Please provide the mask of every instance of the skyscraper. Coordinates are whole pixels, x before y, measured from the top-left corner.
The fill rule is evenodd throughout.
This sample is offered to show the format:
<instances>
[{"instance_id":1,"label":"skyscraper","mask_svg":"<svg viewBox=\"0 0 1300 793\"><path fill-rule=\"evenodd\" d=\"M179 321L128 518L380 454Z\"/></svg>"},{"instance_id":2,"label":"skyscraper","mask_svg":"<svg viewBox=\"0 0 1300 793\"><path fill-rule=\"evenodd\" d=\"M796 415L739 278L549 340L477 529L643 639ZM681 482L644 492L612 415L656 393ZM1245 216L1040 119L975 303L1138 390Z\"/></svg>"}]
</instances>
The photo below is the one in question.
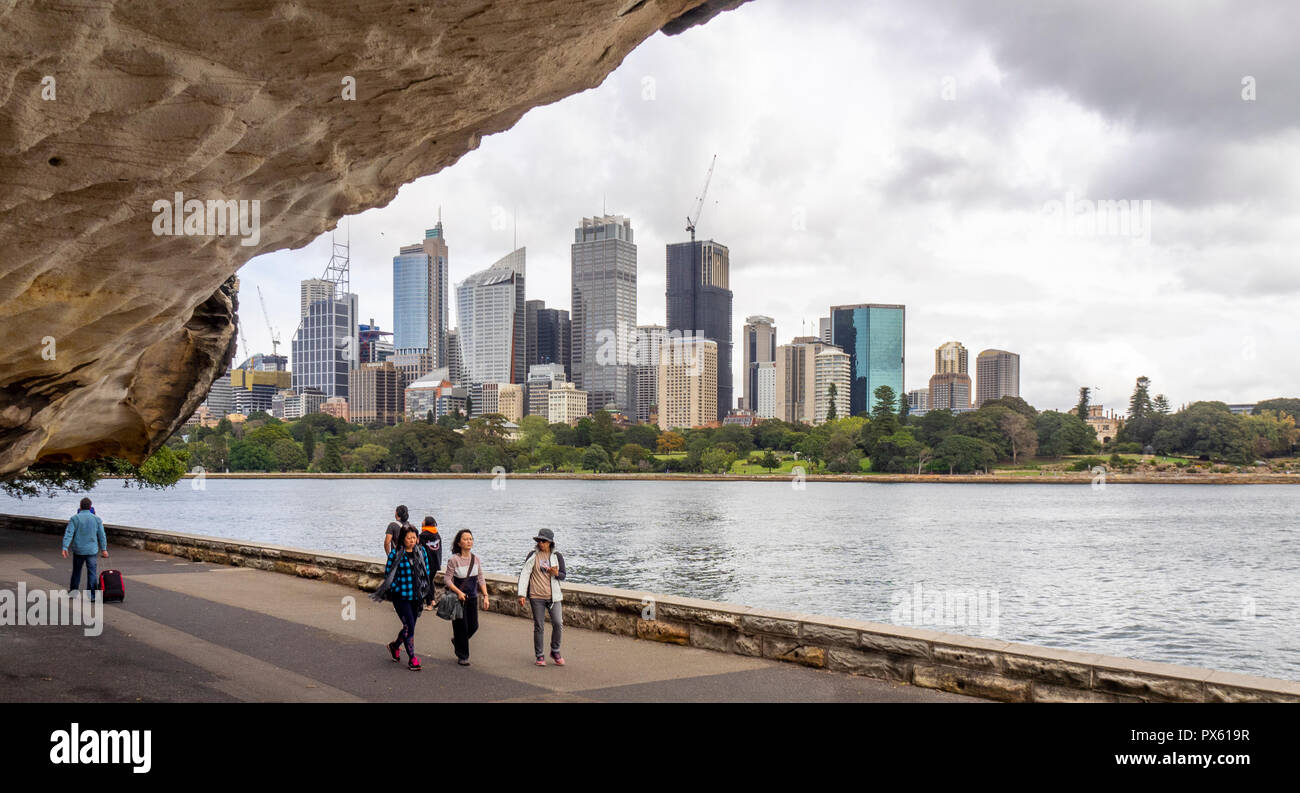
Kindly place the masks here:
<instances>
[{"instance_id":1,"label":"skyscraper","mask_svg":"<svg viewBox=\"0 0 1300 793\"><path fill-rule=\"evenodd\" d=\"M378 423L394 425L403 407L403 379L391 360L379 363L366 363L351 372L349 405L352 421L358 424Z\"/></svg>"},{"instance_id":2,"label":"skyscraper","mask_svg":"<svg viewBox=\"0 0 1300 793\"><path fill-rule=\"evenodd\" d=\"M539 311L545 309L545 303L541 300L527 300L525 304L526 346L526 366L530 367L538 363L538 349L537 340L538 328L537 323Z\"/></svg>"},{"instance_id":3,"label":"skyscraper","mask_svg":"<svg viewBox=\"0 0 1300 793\"><path fill-rule=\"evenodd\" d=\"M467 383L522 383L526 381L526 362L525 248L519 248L499 260L487 269L470 276L456 286L458 327L464 372L463 377Z\"/></svg>"},{"instance_id":4,"label":"skyscraper","mask_svg":"<svg viewBox=\"0 0 1300 793\"><path fill-rule=\"evenodd\" d=\"M686 428L703 426L717 422L717 394L718 346L715 341L697 338L670 338L664 341L659 358L657 395L658 399L658 426L665 431L678 427Z\"/></svg>"},{"instance_id":5,"label":"skyscraper","mask_svg":"<svg viewBox=\"0 0 1300 793\"><path fill-rule=\"evenodd\" d=\"M774 360L773 362L761 362L757 364L757 390L756 403L754 409L757 419L768 419L777 417L776 408L776 365Z\"/></svg>"},{"instance_id":6,"label":"skyscraper","mask_svg":"<svg viewBox=\"0 0 1300 793\"><path fill-rule=\"evenodd\" d=\"M570 371L575 385L589 394L588 406L594 411L612 402L618 410L628 413L632 411L634 366L628 361L628 341L636 326L637 308L637 252L630 220L621 214L584 218L575 232L571 253L572 277Z\"/></svg>"},{"instance_id":7,"label":"skyscraper","mask_svg":"<svg viewBox=\"0 0 1300 793\"><path fill-rule=\"evenodd\" d=\"M308 388L316 388L328 397L349 397L349 372L357 367L359 358L357 294L347 293L340 299L325 299L312 302L292 341L292 389L301 394Z\"/></svg>"},{"instance_id":8,"label":"skyscraper","mask_svg":"<svg viewBox=\"0 0 1300 793\"><path fill-rule=\"evenodd\" d=\"M435 368L447 365L446 337L448 330L448 250L440 219L434 228L426 230L424 242L403 246L393 260L394 349L399 352L428 352Z\"/></svg>"},{"instance_id":9,"label":"skyscraper","mask_svg":"<svg viewBox=\"0 0 1300 793\"><path fill-rule=\"evenodd\" d=\"M896 395L895 411L898 407L897 400L904 398L905 305L858 304L831 307L832 343L850 355L850 408L853 415L870 411L873 407L875 389L883 385L891 387Z\"/></svg>"},{"instance_id":10,"label":"skyscraper","mask_svg":"<svg viewBox=\"0 0 1300 793\"><path fill-rule=\"evenodd\" d=\"M448 358L447 371L448 380L454 385L459 386L467 383L459 331L451 328L448 332L447 354Z\"/></svg>"},{"instance_id":11,"label":"skyscraper","mask_svg":"<svg viewBox=\"0 0 1300 793\"><path fill-rule=\"evenodd\" d=\"M527 310L527 331L528 367L539 364L559 363L565 366L567 378L570 328L569 312L565 310L546 308L543 300L530 300L526 302Z\"/></svg>"},{"instance_id":12,"label":"skyscraper","mask_svg":"<svg viewBox=\"0 0 1300 793\"><path fill-rule=\"evenodd\" d=\"M690 242L669 244L666 251L667 265L667 327L670 332L679 331L684 335L693 334L717 342L718 372L717 417L720 421L735 404L733 400L732 359L732 293L729 287L729 249L713 240L696 240Z\"/></svg>"},{"instance_id":13,"label":"skyscraper","mask_svg":"<svg viewBox=\"0 0 1300 793\"><path fill-rule=\"evenodd\" d=\"M952 373L969 374L968 367L968 351L959 341L949 341L935 349L935 363L934 374L947 374Z\"/></svg>"},{"instance_id":14,"label":"skyscraper","mask_svg":"<svg viewBox=\"0 0 1300 793\"><path fill-rule=\"evenodd\" d=\"M324 279L306 279L301 282L301 302L300 319L306 316L308 308L312 302L319 300L332 299L334 295L334 283Z\"/></svg>"},{"instance_id":15,"label":"skyscraper","mask_svg":"<svg viewBox=\"0 0 1300 793\"><path fill-rule=\"evenodd\" d=\"M812 424L816 422L817 390L817 357L822 351L838 349L822 342L818 336L794 337L790 343L777 348L774 372L775 389L774 406L774 417L787 422Z\"/></svg>"},{"instance_id":16,"label":"skyscraper","mask_svg":"<svg viewBox=\"0 0 1300 793\"><path fill-rule=\"evenodd\" d=\"M822 424L830 419L831 406L834 405L836 419L849 417L850 398L849 375L849 356L838 348L831 346L823 349L815 357L815 389L814 424Z\"/></svg>"},{"instance_id":17,"label":"skyscraper","mask_svg":"<svg viewBox=\"0 0 1300 793\"><path fill-rule=\"evenodd\" d=\"M1006 396L1019 396L1020 368L1020 358L1018 354L1002 350L990 349L981 352L977 357L977 397L976 408L988 401Z\"/></svg>"},{"instance_id":18,"label":"skyscraper","mask_svg":"<svg viewBox=\"0 0 1300 793\"><path fill-rule=\"evenodd\" d=\"M648 422L651 414L651 408L658 405L658 382L660 354L666 338L666 328L660 325L645 325L637 327L636 350L635 420L639 422Z\"/></svg>"},{"instance_id":19,"label":"skyscraper","mask_svg":"<svg viewBox=\"0 0 1300 793\"><path fill-rule=\"evenodd\" d=\"M968 374L955 372L936 373L930 378L927 398L929 410L965 411L971 409L971 379Z\"/></svg>"},{"instance_id":20,"label":"skyscraper","mask_svg":"<svg viewBox=\"0 0 1300 793\"><path fill-rule=\"evenodd\" d=\"M776 351L776 332L773 318L760 315L747 317L742 333L743 360L743 408L749 410L757 410L758 391L759 363L774 362Z\"/></svg>"}]
</instances>

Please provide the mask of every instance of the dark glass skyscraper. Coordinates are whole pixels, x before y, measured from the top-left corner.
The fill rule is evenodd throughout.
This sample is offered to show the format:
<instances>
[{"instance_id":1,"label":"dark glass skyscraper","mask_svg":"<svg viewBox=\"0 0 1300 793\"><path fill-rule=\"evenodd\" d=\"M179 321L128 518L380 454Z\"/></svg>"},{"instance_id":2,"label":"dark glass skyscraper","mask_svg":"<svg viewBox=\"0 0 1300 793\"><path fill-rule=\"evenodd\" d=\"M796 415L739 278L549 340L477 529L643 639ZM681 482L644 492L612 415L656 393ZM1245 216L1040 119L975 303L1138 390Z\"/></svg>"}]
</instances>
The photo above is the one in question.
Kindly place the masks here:
<instances>
[{"instance_id":1,"label":"dark glass skyscraper","mask_svg":"<svg viewBox=\"0 0 1300 793\"><path fill-rule=\"evenodd\" d=\"M727 247L710 239L667 245L667 331L694 334L717 343L717 409L719 421L734 407L732 371L732 310L733 296L729 286L729 252Z\"/></svg>"},{"instance_id":2,"label":"dark glass skyscraper","mask_svg":"<svg viewBox=\"0 0 1300 793\"><path fill-rule=\"evenodd\" d=\"M903 305L860 304L831 307L832 344L850 355L850 409L853 415L870 411L874 402L873 392L878 386L887 385L893 389L897 398L907 398L904 389L905 309ZM893 409L898 409L897 400Z\"/></svg>"}]
</instances>

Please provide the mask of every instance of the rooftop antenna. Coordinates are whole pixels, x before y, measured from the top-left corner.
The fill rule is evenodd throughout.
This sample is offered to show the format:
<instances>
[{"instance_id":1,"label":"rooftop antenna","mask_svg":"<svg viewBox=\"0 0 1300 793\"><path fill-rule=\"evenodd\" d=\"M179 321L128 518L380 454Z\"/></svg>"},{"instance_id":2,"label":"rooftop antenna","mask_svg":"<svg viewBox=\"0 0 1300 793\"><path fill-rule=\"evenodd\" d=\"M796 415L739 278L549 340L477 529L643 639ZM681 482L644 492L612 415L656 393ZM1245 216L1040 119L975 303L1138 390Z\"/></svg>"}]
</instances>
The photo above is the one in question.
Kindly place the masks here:
<instances>
[{"instance_id":1,"label":"rooftop antenna","mask_svg":"<svg viewBox=\"0 0 1300 793\"><path fill-rule=\"evenodd\" d=\"M704 202L716 161L716 153L712 159L706 177L705 183L697 202L693 217L688 216L686 229L690 232L692 244L695 240L695 236L696 226L703 209Z\"/></svg>"},{"instance_id":2,"label":"rooftop antenna","mask_svg":"<svg viewBox=\"0 0 1300 793\"><path fill-rule=\"evenodd\" d=\"M517 207L512 207L512 250L517 249Z\"/></svg>"},{"instance_id":3,"label":"rooftop antenna","mask_svg":"<svg viewBox=\"0 0 1300 793\"><path fill-rule=\"evenodd\" d=\"M350 238L344 243L338 244L332 231L331 236L332 251L331 256L321 280L331 281L335 286L335 300L341 299L350 292Z\"/></svg>"}]
</instances>

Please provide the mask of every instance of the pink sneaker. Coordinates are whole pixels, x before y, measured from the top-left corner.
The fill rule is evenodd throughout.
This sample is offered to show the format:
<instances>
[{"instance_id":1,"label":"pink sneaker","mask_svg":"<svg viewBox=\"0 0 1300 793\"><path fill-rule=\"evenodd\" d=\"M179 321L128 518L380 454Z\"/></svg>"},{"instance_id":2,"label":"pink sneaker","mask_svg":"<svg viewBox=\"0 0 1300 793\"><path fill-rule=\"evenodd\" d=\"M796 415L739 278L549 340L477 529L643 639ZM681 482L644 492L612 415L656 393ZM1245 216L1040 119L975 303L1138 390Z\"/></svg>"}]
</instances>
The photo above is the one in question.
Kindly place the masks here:
<instances>
[{"instance_id":1,"label":"pink sneaker","mask_svg":"<svg viewBox=\"0 0 1300 793\"><path fill-rule=\"evenodd\" d=\"M546 666L546 662L544 656L539 655L536 658L535 666Z\"/></svg>"},{"instance_id":2,"label":"pink sneaker","mask_svg":"<svg viewBox=\"0 0 1300 793\"><path fill-rule=\"evenodd\" d=\"M420 671L421 667L418 657L411 656L408 664L408 669L412 671Z\"/></svg>"},{"instance_id":3,"label":"pink sneaker","mask_svg":"<svg viewBox=\"0 0 1300 793\"><path fill-rule=\"evenodd\" d=\"M557 652L552 652L551 655L554 661L557 666L564 666L565 662L561 655Z\"/></svg>"}]
</instances>

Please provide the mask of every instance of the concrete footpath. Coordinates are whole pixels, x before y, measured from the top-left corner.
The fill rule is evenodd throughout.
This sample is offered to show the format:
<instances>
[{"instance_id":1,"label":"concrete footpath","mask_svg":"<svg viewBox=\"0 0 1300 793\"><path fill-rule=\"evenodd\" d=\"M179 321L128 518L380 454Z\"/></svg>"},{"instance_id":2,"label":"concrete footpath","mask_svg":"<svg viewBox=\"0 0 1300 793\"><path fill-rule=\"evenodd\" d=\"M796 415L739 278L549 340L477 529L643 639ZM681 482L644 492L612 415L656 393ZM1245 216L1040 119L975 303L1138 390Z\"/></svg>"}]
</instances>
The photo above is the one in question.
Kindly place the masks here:
<instances>
[{"instance_id":1,"label":"concrete footpath","mask_svg":"<svg viewBox=\"0 0 1300 793\"><path fill-rule=\"evenodd\" d=\"M513 617L481 612L479 631L471 641L471 667L458 667L451 648L451 624L426 611L417 624L416 650L425 669L417 673L391 661L384 646L401 626L389 603L375 603L353 588L263 571L198 563L124 547L110 546L110 559L99 559L100 567L122 570L127 585L126 601L104 606L105 626L100 636L86 636L82 627L0 625L0 702L240 701L315 702L408 701L671 702L977 702L976 698L777 662L566 627L564 637L565 667L534 665L530 622ZM58 536L0 529L0 591L62 589L68 585L72 560L61 559Z\"/></svg>"}]
</instances>

